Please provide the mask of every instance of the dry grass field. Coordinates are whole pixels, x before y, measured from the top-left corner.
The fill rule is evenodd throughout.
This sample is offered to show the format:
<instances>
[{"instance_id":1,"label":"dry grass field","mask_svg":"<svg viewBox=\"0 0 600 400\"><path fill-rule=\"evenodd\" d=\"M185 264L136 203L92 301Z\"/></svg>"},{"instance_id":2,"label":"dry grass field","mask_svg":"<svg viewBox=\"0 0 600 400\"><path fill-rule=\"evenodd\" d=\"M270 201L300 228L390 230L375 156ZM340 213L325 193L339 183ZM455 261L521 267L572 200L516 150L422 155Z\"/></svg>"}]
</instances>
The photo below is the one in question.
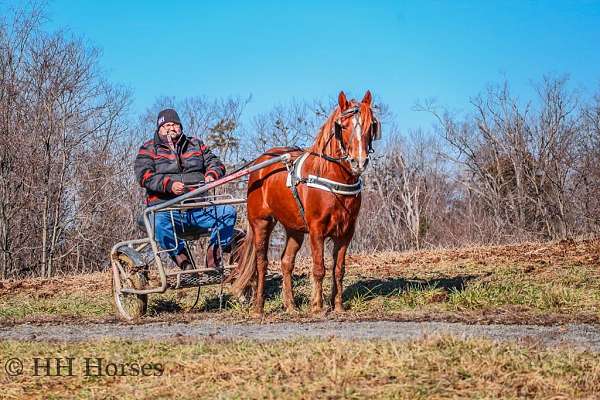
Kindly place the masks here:
<instances>
[{"instance_id":1,"label":"dry grass field","mask_svg":"<svg viewBox=\"0 0 600 400\"><path fill-rule=\"evenodd\" d=\"M509 246L477 247L455 250L442 250L399 253L388 252L352 255L347 258L347 272L344 287L345 315L328 315L323 317L348 320L382 319L399 320L438 320L477 323L518 323L551 324L570 322L598 322L600 318L600 239L551 243L534 243ZM90 275L16 281L0 281L0 324L75 320L80 321L114 321L109 271ZM240 322L249 319L249 309L225 294L225 307L219 311L218 286L202 288L198 307L189 310L197 291L191 289L150 296L149 315L141 321L213 318ZM265 317L266 321L317 320L324 318L310 315L308 305L310 294L310 260L301 260L295 271L295 298L301 312L295 316L283 313L280 291L281 281L276 277L269 283ZM275 273L279 269L275 261L270 267ZM326 278L325 293L330 292Z\"/></svg>"},{"instance_id":2,"label":"dry grass field","mask_svg":"<svg viewBox=\"0 0 600 400\"><path fill-rule=\"evenodd\" d=\"M0 399L53 398L118 399L207 398L326 398L330 399L363 398L432 399L453 398L597 398L600 385L600 359L597 354L568 347L546 348L537 343L501 343L480 339L461 339L449 336L433 336L410 341L297 339L262 342L246 340L193 340L180 337L162 341L136 340L112 340L74 343L17 341L0 341L0 359L3 365L16 356L23 362L22 374L13 377L0 367ZM296 316L283 313L279 278L269 282L265 322L337 320L430 320L517 324L561 324L569 322L599 323L600 317L600 239L553 243L396 253L382 253L348 256L344 298L347 311L344 315L311 316L308 310L310 287L309 261L300 262L295 279L296 299L301 311ZM0 282L0 324L5 327L20 323L115 322L108 271L85 276ZM240 323L251 320L248 307L227 296L224 309L218 310L218 287L203 288L198 308L187 310L195 297L194 289L151 296L149 315L136 323L207 319ZM73 376L35 376L33 359L73 357ZM86 373L85 358L105 360L101 376L96 368ZM147 377L140 373L144 364L150 365Z\"/></svg>"},{"instance_id":3,"label":"dry grass field","mask_svg":"<svg viewBox=\"0 0 600 400\"><path fill-rule=\"evenodd\" d=\"M600 360L596 354L565 349L547 349L524 345L498 344L483 340L458 340L447 336L408 342L378 341L314 341L304 340L263 343L245 341L229 342L207 341L192 343L179 341L157 342L105 342L70 344L50 343L42 347L36 342L0 342L0 358L18 355L24 363L24 375L12 377L0 372L0 391L2 399L53 399L57 398L116 399L212 398L233 399L249 398L296 399L360 399L369 398L402 399L489 398L550 398L554 399L597 398L600 385ZM72 376L33 376L33 358L49 357L73 357ZM146 377L135 373L134 364L147 364ZM109 363L125 367L108 367ZM116 372L124 376L110 376ZM86 358L94 359L88 365Z\"/></svg>"}]
</instances>

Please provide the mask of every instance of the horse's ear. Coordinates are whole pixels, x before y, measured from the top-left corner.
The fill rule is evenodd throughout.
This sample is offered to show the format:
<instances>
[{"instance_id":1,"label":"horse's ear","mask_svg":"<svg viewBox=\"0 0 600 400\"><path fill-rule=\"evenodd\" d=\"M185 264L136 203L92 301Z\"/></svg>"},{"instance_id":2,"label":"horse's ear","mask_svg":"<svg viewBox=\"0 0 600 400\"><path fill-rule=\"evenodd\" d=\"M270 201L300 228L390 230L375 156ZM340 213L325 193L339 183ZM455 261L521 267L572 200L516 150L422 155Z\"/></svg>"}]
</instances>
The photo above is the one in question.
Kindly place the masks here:
<instances>
[{"instance_id":1,"label":"horse's ear","mask_svg":"<svg viewBox=\"0 0 600 400\"><path fill-rule=\"evenodd\" d=\"M348 107L348 102L345 93L342 91L340 91L338 98L338 102L340 109L342 112L346 110Z\"/></svg>"},{"instance_id":2,"label":"horse's ear","mask_svg":"<svg viewBox=\"0 0 600 400\"><path fill-rule=\"evenodd\" d=\"M367 104L365 105L371 106L372 98L371 92L368 90L367 90L362 100L362 103Z\"/></svg>"}]
</instances>

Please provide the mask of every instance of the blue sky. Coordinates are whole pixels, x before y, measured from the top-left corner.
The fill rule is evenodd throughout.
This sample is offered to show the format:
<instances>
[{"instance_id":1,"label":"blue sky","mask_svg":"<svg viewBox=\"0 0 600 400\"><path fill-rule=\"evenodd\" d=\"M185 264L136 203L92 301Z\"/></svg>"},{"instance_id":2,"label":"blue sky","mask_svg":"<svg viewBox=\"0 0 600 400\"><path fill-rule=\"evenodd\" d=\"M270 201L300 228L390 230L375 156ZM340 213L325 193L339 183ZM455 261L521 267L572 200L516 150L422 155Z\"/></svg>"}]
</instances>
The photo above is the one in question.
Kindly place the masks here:
<instances>
[{"instance_id":1,"label":"blue sky","mask_svg":"<svg viewBox=\"0 0 600 400\"><path fill-rule=\"evenodd\" d=\"M403 130L431 126L431 116L411 110L418 99L436 98L438 103L457 111L466 110L470 97L485 89L487 84L507 79L521 97L531 96L530 83L541 79L544 74L569 74L573 86L591 93L600 88L600 1L349 1L138 1L94 1L50 0L48 10L50 28L65 27L103 50L101 64L112 81L130 86L134 95L133 112L141 112L160 95L224 97L231 95L254 96L245 115L268 111L273 105L293 99L307 99L335 97L341 88L358 98L369 88L378 99L390 105Z\"/></svg>"}]
</instances>

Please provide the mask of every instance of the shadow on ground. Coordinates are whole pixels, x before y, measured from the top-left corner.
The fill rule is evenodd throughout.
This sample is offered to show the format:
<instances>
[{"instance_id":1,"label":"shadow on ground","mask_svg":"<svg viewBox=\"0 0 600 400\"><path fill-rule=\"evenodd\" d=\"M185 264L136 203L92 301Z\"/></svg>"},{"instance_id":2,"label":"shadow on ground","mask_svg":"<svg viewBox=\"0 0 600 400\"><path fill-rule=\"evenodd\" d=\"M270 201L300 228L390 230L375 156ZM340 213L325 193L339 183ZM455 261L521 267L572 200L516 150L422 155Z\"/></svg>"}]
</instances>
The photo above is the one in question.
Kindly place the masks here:
<instances>
[{"instance_id":1,"label":"shadow on ground","mask_svg":"<svg viewBox=\"0 0 600 400\"><path fill-rule=\"evenodd\" d=\"M419 279L396 278L380 279L365 279L357 281L344 288L343 301L345 302L359 297L366 300L393 295L397 296L408 290L421 290L441 289L447 292L462 291L470 281L481 278L481 275L460 275L454 277L431 279L427 280ZM230 310L238 307L236 298L225 291L221 300L218 292L205 299L203 306L194 309L201 312ZM302 286L311 287L310 279L307 274L294 276L293 282L294 290L294 298L296 305L301 306L310 302L309 296L296 289ZM177 313L183 311L183 307L175 300L159 299L151 304L150 308L154 314L171 313ZM266 280L265 295L265 301L280 299L282 288L282 276L273 276Z\"/></svg>"},{"instance_id":2,"label":"shadow on ground","mask_svg":"<svg viewBox=\"0 0 600 400\"><path fill-rule=\"evenodd\" d=\"M358 281L349 286L344 289L343 300L347 301L354 298L360 297L368 300L380 296L399 295L408 290L429 290L437 288L442 289L448 292L465 290L464 289L468 282L482 277L479 275L461 275L454 277L433 279L427 280L399 278L377 279L371 279Z\"/></svg>"},{"instance_id":3,"label":"shadow on ground","mask_svg":"<svg viewBox=\"0 0 600 400\"><path fill-rule=\"evenodd\" d=\"M206 299L205 305L201 311L212 311L225 310L235 308L234 304L238 301L230 293L224 293L223 298L222 307L220 308L219 296L217 295ZM272 276L267 279L265 285L265 301L269 301L281 299L282 287L282 276ZM294 301L297 306L301 306L309 303L309 297L305 294L298 291L297 288L301 286L310 285L310 280L306 274L294 276L293 280L294 294Z\"/></svg>"},{"instance_id":4,"label":"shadow on ground","mask_svg":"<svg viewBox=\"0 0 600 400\"><path fill-rule=\"evenodd\" d=\"M221 299L218 293L211 293L204 301L204 306L194 308L194 310L202 312L229 310L235 308L237 300L225 290ZM168 299L159 299L151 303L150 308L152 313L156 314L169 313L177 313L183 311L184 307L177 301ZM282 280L281 276L274 276L266 280L265 297L266 301L272 300L280 297L281 293ZM296 300L298 304L309 301L302 296L295 296ZM295 279L294 286L298 285ZM201 296L203 295L201 288ZM304 276L299 277L304 279Z\"/></svg>"},{"instance_id":5,"label":"shadow on ground","mask_svg":"<svg viewBox=\"0 0 600 400\"><path fill-rule=\"evenodd\" d=\"M155 314L170 313L174 313L181 312L183 309L179 303L173 300L167 299L157 299L149 304L149 309L150 313Z\"/></svg>"}]
</instances>

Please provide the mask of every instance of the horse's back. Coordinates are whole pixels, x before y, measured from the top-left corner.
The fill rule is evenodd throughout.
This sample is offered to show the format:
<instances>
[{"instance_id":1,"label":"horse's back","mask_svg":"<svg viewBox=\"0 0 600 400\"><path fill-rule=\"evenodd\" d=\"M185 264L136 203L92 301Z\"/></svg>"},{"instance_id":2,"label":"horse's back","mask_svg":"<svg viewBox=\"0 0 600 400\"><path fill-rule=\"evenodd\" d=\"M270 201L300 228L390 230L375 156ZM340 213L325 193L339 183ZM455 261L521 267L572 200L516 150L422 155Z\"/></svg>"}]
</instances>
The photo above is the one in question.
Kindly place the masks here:
<instances>
[{"instance_id":1,"label":"horse's back","mask_svg":"<svg viewBox=\"0 0 600 400\"><path fill-rule=\"evenodd\" d=\"M304 224L291 191L286 185L288 172L284 162L273 164L250 174L248 183L247 206L249 220L273 218L279 221L284 225L299 230L304 229ZM255 163L263 162L286 153L291 153L292 157L292 162L303 153L303 149L287 147L277 147L268 150L257 159Z\"/></svg>"}]
</instances>

